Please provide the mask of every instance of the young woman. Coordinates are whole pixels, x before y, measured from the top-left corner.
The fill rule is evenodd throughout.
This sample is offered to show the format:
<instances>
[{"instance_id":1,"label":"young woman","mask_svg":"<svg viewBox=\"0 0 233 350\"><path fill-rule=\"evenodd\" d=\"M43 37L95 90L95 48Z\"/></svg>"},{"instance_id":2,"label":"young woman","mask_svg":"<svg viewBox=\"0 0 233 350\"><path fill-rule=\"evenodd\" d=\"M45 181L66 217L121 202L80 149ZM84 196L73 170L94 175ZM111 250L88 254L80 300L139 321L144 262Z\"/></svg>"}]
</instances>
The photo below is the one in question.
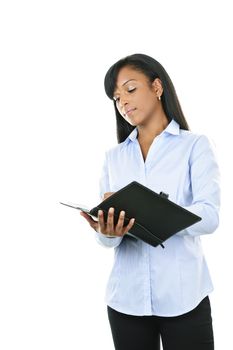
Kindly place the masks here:
<instances>
[{"instance_id":1,"label":"young woman","mask_svg":"<svg viewBox=\"0 0 233 350\"><path fill-rule=\"evenodd\" d=\"M97 221L92 220L87 214L80 212L96 232L97 240L103 245L116 248L114 263L107 287L106 298L108 313L115 349L120 350L160 350L160 338L165 350L214 350L214 344L210 303L208 295L213 288L205 258L202 251L200 235L213 233L218 226L219 196L219 171L211 145L206 136L194 134L190 131L179 102L172 82L162 65L153 58L143 54L134 54L118 61L109 69L105 77L105 88L107 96L113 100L116 116L118 145L107 151L100 184L102 199L107 197L132 181L137 181L156 192L164 191L169 194L169 199L201 217L201 221L173 236L164 242L165 249L151 246L126 234L134 224L134 217L130 221L127 227L123 227L124 211L120 213L117 225L114 227L113 218L114 208L110 208L106 222L104 222L103 213L99 212Z\"/></svg>"}]
</instances>

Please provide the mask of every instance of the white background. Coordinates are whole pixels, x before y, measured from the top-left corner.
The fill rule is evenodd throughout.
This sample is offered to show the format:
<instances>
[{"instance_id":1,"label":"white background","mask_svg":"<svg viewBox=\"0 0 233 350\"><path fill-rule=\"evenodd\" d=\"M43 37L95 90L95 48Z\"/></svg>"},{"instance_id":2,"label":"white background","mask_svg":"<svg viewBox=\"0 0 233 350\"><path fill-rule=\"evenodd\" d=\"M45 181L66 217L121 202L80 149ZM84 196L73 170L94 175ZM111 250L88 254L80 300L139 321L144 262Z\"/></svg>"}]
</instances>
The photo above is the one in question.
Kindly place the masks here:
<instances>
[{"instance_id":1,"label":"white background","mask_svg":"<svg viewBox=\"0 0 233 350\"><path fill-rule=\"evenodd\" d=\"M94 205L99 199L98 183L105 150L116 144L115 120L112 103L105 95L103 87L104 76L109 66L122 57L134 53L145 53L154 57L165 67L175 86L186 117L193 131L208 135L215 143L222 175L222 200L221 225L215 234L203 238L204 249L215 287L211 297L215 335L216 349L228 349L231 342L232 286L231 282L232 246L232 145L231 126L232 112L232 37L232 18L229 1L105 1L81 1L60 0L20 1L2 0L0 7L0 57L1 83L0 100L1 115L0 138L0 187L0 346L1 350L31 349L36 350L113 349L112 341L103 299L107 280L112 265L113 251L97 245L92 231L78 212L60 205L58 201L67 200Z\"/></svg>"}]
</instances>

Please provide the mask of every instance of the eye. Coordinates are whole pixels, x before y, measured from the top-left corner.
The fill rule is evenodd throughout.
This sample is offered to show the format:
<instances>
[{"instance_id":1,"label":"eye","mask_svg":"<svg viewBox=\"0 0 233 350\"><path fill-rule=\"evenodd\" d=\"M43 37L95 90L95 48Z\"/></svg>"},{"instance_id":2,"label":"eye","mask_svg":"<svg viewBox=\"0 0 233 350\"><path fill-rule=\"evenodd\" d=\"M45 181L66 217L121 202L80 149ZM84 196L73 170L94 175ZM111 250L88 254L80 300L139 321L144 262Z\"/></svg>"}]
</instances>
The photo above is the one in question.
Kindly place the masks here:
<instances>
[{"instance_id":1,"label":"eye","mask_svg":"<svg viewBox=\"0 0 233 350\"><path fill-rule=\"evenodd\" d=\"M119 101L119 97L118 96L114 96L113 99L116 103L117 102Z\"/></svg>"},{"instance_id":2,"label":"eye","mask_svg":"<svg viewBox=\"0 0 233 350\"><path fill-rule=\"evenodd\" d=\"M129 88L128 91L130 93L134 92L136 89L137 88Z\"/></svg>"},{"instance_id":3,"label":"eye","mask_svg":"<svg viewBox=\"0 0 233 350\"><path fill-rule=\"evenodd\" d=\"M129 87L128 86L127 93L132 93L137 89L134 87ZM120 96L113 96L113 100L117 103L119 102L120 98Z\"/></svg>"}]
</instances>

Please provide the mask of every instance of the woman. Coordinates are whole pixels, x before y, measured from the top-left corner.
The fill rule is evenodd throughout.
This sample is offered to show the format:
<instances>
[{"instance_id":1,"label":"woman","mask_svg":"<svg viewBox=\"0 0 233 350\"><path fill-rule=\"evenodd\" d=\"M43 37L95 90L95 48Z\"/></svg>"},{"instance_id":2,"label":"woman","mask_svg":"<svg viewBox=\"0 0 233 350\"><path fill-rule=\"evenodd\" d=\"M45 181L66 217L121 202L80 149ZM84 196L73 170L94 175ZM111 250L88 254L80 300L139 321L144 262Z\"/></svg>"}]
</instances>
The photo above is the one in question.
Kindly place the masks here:
<instances>
[{"instance_id":1,"label":"woman","mask_svg":"<svg viewBox=\"0 0 233 350\"><path fill-rule=\"evenodd\" d=\"M211 311L208 295L213 289L208 269L201 247L200 235L213 233L218 226L219 196L219 172L212 148L206 136L192 133L184 116L171 80L161 64L151 57L141 54L134 54L118 61L109 69L105 77L105 88L107 96L113 100L116 116L118 145L107 152L100 184L102 198L106 198L132 181L137 181L157 192L163 191L169 194L169 199L201 217L201 221L186 229L179 232L164 242L165 249L151 246L126 234L133 227L134 217L130 221L127 227L123 227L124 212L120 213L117 225L113 224L114 208L110 208L106 224L103 218L103 213L99 210L98 221L94 221L86 213L80 212L96 232L97 240L104 246L116 248L114 264L107 287L106 300L108 307L108 313L115 349L120 350L160 350L160 338L165 350L213 350L214 346Z\"/></svg>"}]
</instances>

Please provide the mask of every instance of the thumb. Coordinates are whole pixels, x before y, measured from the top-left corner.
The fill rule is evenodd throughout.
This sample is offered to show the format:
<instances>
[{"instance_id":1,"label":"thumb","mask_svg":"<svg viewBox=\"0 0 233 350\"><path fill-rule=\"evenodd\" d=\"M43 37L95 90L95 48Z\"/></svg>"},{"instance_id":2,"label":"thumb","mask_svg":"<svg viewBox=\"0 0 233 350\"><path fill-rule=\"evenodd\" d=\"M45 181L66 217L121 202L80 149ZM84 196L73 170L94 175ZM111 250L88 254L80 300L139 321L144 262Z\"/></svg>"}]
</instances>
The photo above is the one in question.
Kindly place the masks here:
<instances>
[{"instance_id":1,"label":"thumb","mask_svg":"<svg viewBox=\"0 0 233 350\"><path fill-rule=\"evenodd\" d=\"M94 218L93 220L91 216L86 213L81 211L80 214L82 216L86 219L92 228L96 229L98 226L98 221L95 221Z\"/></svg>"}]
</instances>

